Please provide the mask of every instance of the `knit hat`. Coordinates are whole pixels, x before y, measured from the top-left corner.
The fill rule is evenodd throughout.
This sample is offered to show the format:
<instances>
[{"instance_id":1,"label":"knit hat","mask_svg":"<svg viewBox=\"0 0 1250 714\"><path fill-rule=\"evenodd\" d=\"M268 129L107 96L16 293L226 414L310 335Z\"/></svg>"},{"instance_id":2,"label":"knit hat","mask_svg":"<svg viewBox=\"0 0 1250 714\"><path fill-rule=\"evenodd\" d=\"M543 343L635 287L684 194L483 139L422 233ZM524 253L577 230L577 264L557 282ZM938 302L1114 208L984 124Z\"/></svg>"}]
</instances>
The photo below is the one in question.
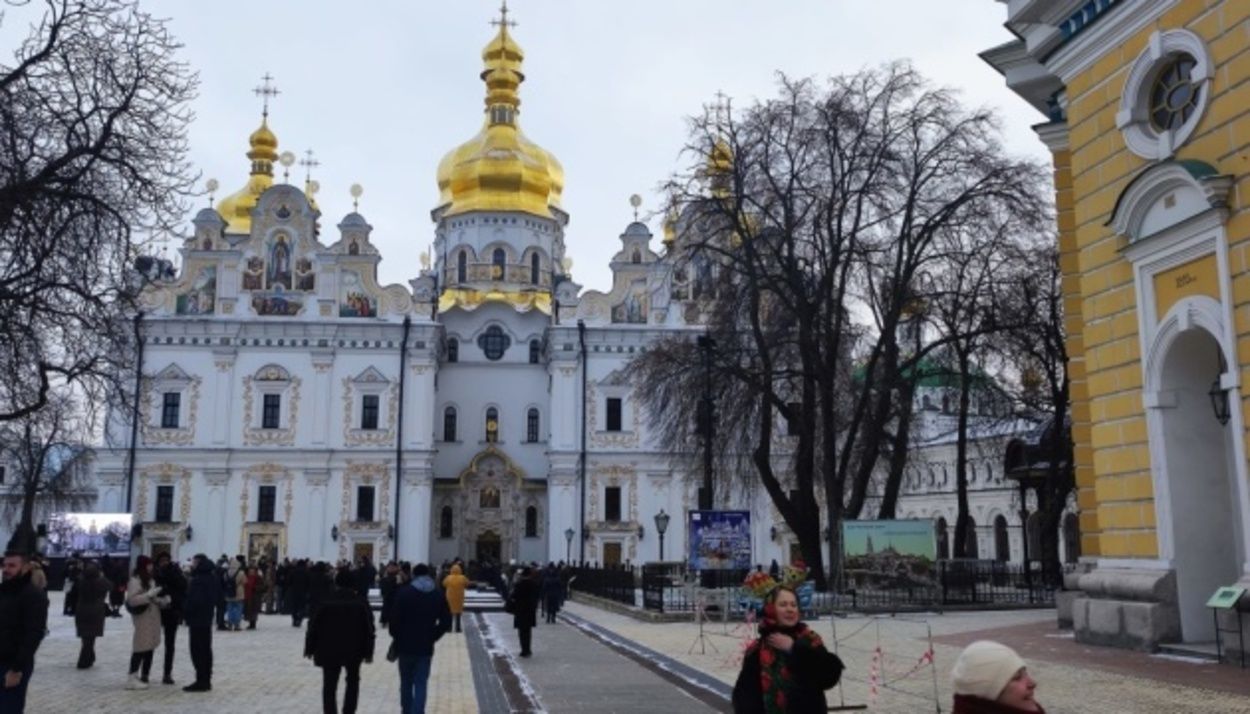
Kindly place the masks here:
<instances>
[{"instance_id":1,"label":"knit hat","mask_svg":"<svg viewBox=\"0 0 1250 714\"><path fill-rule=\"evenodd\" d=\"M990 701L995 701L1017 672L1026 665L1015 651L1006 646L996 642L982 640L972 643L961 653L952 670L952 681L955 694L975 696Z\"/></svg>"}]
</instances>

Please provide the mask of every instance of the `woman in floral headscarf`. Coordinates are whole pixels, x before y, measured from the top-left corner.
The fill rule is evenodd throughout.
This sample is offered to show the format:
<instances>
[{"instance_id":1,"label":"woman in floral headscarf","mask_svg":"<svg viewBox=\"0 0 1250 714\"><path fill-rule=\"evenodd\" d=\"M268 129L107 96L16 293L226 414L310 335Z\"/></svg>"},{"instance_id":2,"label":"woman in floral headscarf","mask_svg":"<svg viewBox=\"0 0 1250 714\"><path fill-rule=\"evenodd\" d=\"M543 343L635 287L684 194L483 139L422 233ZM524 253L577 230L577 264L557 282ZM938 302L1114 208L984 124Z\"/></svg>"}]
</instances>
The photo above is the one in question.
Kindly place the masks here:
<instances>
[{"instance_id":1,"label":"woman in floral headscarf","mask_svg":"<svg viewBox=\"0 0 1250 714\"><path fill-rule=\"evenodd\" d=\"M820 637L805 624L801 622L797 594L789 586L778 586L767 598L759 631L760 637L749 645L745 651L741 670L733 691L733 711L738 714L772 714L780 712L823 713L827 710L824 691L838 684L843 665L839 658L826 650Z\"/></svg>"}]
</instances>

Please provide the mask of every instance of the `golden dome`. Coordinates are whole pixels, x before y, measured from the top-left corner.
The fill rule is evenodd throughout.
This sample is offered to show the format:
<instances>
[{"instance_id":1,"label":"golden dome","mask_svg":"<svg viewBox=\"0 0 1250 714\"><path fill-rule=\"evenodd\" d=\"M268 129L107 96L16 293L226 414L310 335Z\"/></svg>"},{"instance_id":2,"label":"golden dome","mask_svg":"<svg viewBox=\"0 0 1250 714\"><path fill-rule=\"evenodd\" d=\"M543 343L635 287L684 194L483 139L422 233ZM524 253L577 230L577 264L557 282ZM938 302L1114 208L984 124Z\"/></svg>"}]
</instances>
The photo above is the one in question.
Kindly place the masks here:
<instances>
[{"instance_id":1,"label":"golden dome","mask_svg":"<svg viewBox=\"0 0 1250 714\"><path fill-rule=\"evenodd\" d=\"M249 136L250 150L246 153L251 162L251 172L247 183L243 188L222 200L218 205L218 211L227 222L226 233L243 234L250 233L251 212L256 205L260 195L273 184L273 163L278 157L278 141L276 136L268 126L266 116L262 121L262 125Z\"/></svg>"},{"instance_id":2,"label":"golden dome","mask_svg":"<svg viewBox=\"0 0 1250 714\"><path fill-rule=\"evenodd\" d=\"M520 70L525 54L508 33L508 23L501 23L499 32L481 52L485 68L481 75L486 88L484 125L476 136L445 155L438 166L439 207L447 207L443 215L448 216L474 211L519 211L547 218L551 217L550 207L559 207L564 181L563 169L555 157L526 138L517 125L517 116L520 103L518 89L525 76Z\"/></svg>"}]
</instances>

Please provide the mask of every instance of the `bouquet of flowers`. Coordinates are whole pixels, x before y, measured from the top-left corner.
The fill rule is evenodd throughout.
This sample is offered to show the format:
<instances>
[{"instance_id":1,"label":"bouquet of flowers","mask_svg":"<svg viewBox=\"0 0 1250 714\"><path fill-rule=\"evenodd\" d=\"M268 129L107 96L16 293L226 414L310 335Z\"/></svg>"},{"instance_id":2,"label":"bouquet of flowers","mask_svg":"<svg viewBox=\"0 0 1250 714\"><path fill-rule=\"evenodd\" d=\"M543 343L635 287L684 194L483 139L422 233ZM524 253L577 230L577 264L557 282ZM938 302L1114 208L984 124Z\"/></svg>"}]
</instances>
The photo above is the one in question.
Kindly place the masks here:
<instances>
[{"instance_id":1,"label":"bouquet of flowers","mask_svg":"<svg viewBox=\"0 0 1250 714\"><path fill-rule=\"evenodd\" d=\"M808 578L809 569L803 561L796 559L793 563L786 565L781 572L781 580L780 584L788 587L792 589L798 589Z\"/></svg>"},{"instance_id":2,"label":"bouquet of flowers","mask_svg":"<svg viewBox=\"0 0 1250 714\"><path fill-rule=\"evenodd\" d=\"M779 584L767 573L759 570L749 573L743 582L742 587L748 597L754 600L763 601L772 591Z\"/></svg>"}]
</instances>

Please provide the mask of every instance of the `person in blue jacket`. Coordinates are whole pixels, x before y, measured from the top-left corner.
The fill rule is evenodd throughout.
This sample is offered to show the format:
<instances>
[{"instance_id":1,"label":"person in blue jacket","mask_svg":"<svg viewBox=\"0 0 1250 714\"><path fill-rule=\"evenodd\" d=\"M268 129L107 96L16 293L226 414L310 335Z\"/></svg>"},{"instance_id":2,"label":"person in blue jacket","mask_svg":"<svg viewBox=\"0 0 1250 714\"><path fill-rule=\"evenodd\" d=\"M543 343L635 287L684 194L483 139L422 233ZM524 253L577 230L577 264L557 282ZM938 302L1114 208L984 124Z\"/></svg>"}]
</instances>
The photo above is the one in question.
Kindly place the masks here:
<instances>
[{"instance_id":1,"label":"person in blue jacket","mask_svg":"<svg viewBox=\"0 0 1250 714\"><path fill-rule=\"evenodd\" d=\"M433 579L428 564L419 564L413 567L413 580L397 590L390 613L389 628L397 660L400 679L400 701L402 714L419 714L424 712L428 678L430 673L435 643L450 630L452 618L447 600Z\"/></svg>"}]
</instances>

